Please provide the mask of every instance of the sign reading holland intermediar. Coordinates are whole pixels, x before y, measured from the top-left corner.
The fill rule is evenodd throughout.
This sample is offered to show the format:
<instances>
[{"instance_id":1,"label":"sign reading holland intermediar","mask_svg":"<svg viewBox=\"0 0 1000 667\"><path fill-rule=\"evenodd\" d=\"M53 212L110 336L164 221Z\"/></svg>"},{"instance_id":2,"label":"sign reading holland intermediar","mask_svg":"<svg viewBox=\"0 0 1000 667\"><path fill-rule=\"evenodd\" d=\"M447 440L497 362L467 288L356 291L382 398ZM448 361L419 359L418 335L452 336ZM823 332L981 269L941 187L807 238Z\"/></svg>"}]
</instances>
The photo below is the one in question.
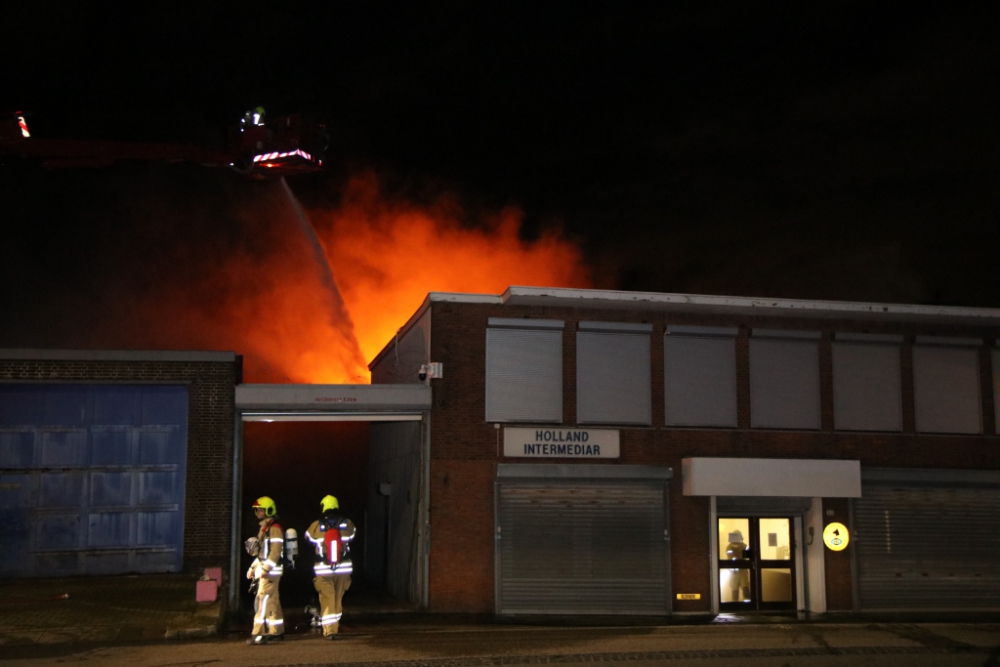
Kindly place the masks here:
<instances>
[{"instance_id":1,"label":"sign reading holland intermediar","mask_svg":"<svg viewBox=\"0 0 1000 667\"><path fill-rule=\"evenodd\" d=\"M543 427L534 428L504 428L504 456L509 457L547 457L570 458L619 458L619 431L606 429L563 429Z\"/></svg>"}]
</instances>

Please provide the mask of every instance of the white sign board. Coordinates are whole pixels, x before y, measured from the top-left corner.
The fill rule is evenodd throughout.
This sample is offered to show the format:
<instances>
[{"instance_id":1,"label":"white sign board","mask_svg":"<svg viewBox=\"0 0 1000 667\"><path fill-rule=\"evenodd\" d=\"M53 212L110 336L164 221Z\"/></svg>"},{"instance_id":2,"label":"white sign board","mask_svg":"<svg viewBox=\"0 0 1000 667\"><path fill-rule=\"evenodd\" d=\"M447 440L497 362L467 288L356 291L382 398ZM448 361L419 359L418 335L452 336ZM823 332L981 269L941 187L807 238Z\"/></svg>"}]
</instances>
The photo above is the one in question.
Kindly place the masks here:
<instances>
[{"instance_id":1,"label":"white sign board","mask_svg":"<svg viewBox=\"0 0 1000 667\"><path fill-rule=\"evenodd\" d=\"M536 428L504 428L504 457L546 458L550 457L567 458L619 458L619 431L604 429L558 429L543 427Z\"/></svg>"}]
</instances>

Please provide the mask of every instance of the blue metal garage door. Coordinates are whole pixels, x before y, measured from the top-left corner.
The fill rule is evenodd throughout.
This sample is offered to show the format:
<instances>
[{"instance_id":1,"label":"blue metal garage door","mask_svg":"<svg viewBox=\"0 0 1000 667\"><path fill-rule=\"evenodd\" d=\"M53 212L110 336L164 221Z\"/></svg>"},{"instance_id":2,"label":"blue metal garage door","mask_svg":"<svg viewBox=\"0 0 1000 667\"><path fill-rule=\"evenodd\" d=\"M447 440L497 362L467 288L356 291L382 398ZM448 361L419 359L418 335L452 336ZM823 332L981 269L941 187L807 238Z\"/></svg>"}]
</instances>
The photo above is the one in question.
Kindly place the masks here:
<instances>
[{"instance_id":1,"label":"blue metal garage door","mask_svg":"<svg viewBox=\"0 0 1000 667\"><path fill-rule=\"evenodd\" d=\"M188 392L185 386L53 384L48 385L0 384L0 576L12 577L180 571L182 563L188 408Z\"/></svg>"}]
</instances>

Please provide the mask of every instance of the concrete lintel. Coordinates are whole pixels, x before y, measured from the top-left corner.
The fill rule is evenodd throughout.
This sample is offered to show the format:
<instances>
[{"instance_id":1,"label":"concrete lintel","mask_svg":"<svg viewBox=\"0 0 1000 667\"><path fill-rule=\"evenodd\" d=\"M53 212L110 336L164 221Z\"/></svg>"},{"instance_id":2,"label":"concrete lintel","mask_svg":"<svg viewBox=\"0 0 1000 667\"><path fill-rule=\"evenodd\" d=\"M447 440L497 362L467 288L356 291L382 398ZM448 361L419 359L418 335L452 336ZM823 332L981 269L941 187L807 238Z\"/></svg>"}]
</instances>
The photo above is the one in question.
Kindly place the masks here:
<instances>
[{"instance_id":1,"label":"concrete lintel","mask_svg":"<svg viewBox=\"0 0 1000 667\"><path fill-rule=\"evenodd\" d=\"M682 459L683 494L689 496L787 496L810 497L861 497L861 479L860 462L856 460L725 458L692 457Z\"/></svg>"},{"instance_id":2,"label":"concrete lintel","mask_svg":"<svg viewBox=\"0 0 1000 667\"><path fill-rule=\"evenodd\" d=\"M376 385L348 384L333 385L261 384L245 384L236 386L236 408L240 411L306 412L311 411L333 414L338 413L424 411L431 409L431 388L421 384L380 384Z\"/></svg>"}]
</instances>

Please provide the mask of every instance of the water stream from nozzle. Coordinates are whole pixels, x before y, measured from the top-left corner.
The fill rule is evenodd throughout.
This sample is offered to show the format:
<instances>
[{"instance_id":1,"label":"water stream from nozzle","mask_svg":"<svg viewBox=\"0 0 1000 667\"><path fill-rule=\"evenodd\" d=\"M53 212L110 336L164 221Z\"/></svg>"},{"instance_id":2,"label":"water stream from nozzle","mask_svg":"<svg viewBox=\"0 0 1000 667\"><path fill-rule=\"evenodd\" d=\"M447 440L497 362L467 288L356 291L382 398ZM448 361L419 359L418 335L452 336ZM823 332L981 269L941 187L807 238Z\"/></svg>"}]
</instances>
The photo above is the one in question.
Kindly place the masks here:
<instances>
[{"instance_id":1,"label":"water stream from nozzle","mask_svg":"<svg viewBox=\"0 0 1000 667\"><path fill-rule=\"evenodd\" d=\"M312 250L315 263L318 269L321 282L330 299L331 305L331 323L344 337L350 346L355 359L362 367L366 365L354 332L353 322L347 309L324 251L314 229L301 205L288 185L285 178L281 177L280 181L294 209L299 226Z\"/></svg>"}]
</instances>

